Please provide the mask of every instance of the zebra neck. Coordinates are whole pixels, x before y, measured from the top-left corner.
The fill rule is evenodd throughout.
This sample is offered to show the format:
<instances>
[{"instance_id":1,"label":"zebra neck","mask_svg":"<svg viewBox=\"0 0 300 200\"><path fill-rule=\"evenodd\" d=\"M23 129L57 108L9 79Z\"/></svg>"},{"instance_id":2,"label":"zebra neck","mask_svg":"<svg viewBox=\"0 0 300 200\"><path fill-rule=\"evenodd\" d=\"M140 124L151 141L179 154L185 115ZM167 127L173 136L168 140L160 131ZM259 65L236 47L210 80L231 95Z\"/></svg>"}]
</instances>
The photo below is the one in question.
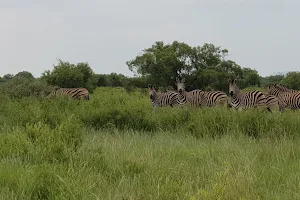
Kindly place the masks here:
<instances>
[{"instance_id":1,"label":"zebra neck","mask_svg":"<svg viewBox=\"0 0 300 200\"><path fill-rule=\"evenodd\" d=\"M238 108L240 106L241 102L241 98L238 98L238 96L236 94L232 96L232 100L231 103L230 103L233 108Z\"/></svg>"},{"instance_id":2,"label":"zebra neck","mask_svg":"<svg viewBox=\"0 0 300 200\"><path fill-rule=\"evenodd\" d=\"M243 94L240 90L236 90L235 95L234 93L233 98L237 99L241 99L243 95Z\"/></svg>"},{"instance_id":3,"label":"zebra neck","mask_svg":"<svg viewBox=\"0 0 300 200\"><path fill-rule=\"evenodd\" d=\"M242 96L241 92L240 94L234 94L232 97L232 101L233 99L232 103L236 103L241 101L242 97Z\"/></svg>"},{"instance_id":4,"label":"zebra neck","mask_svg":"<svg viewBox=\"0 0 300 200\"><path fill-rule=\"evenodd\" d=\"M282 91L276 90L272 90L270 93L271 95L278 96L280 92L284 92Z\"/></svg>"},{"instance_id":5,"label":"zebra neck","mask_svg":"<svg viewBox=\"0 0 300 200\"><path fill-rule=\"evenodd\" d=\"M179 100L185 100L187 95L187 92L185 91L182 93L178 93Z\"/></svg>"}]
</instances>

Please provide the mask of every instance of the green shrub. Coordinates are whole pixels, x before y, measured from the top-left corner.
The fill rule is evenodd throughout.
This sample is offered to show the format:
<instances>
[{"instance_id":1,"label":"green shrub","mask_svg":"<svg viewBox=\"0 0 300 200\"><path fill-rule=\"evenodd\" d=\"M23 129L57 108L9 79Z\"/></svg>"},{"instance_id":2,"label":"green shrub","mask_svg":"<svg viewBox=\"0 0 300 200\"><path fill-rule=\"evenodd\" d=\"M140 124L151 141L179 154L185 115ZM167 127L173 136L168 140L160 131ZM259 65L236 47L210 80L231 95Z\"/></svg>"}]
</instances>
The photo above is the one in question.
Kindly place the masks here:
<instances>
[{"instance_id":1,"label":"green shrub","mask_svg":"<svg viewBox=\"0 0 300 200\"><path fill-rule=\"evenodd\" d=\"M53 87L47 84L46 82L39 79L34 79L17 76L6 82L1 84L0 91L0 95L3 96L7 96L10 98L16 98L18 99L26 97L37 96L43 96L49 93L53 90Z\"/></svg>"}]
</instances>

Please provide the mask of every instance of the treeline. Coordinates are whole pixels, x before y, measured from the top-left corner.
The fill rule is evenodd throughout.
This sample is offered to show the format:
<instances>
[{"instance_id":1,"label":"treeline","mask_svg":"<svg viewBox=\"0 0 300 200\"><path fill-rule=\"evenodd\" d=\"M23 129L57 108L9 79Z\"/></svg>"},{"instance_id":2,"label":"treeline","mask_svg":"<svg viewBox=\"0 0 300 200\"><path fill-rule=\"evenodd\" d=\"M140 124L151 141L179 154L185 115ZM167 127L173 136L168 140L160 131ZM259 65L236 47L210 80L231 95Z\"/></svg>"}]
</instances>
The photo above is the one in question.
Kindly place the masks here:
<instances>
[{"instance_id":1,"label":"treeline","mask_svg":"<svg viewBox=\"0 0 300 200\"><path fill-rule=\"evenodd\" d=\"M16 98L33 95L37 96L46 95L51 91L59 87L85 87L92 93L96 87L106 86L117 87L123 87L128 90L135 88L147 88L148 83L155 84L163 89L176 89L175 82L176 77L186 78L186 82L187 90L197 89L208 90L220 90L228 92L228 78L234 78L238 79L238 84L241 89L248 87L263 87L269 84L276 83L281 83L292 89L300 89L300 72L290 72L286 74L279 74L266 77L261 77L256 70L249 68L242 67L231 60L227 60L228 50L211 44L205 44L201 46L192 47L184 43L176 41L170 44L165 44L160 41L154 43L151 47L142 51L142 53L126 63L128 67L135 75L134 77L127 77L122 74L113 73L109 74L96 74L88 63L84 62L73 64L67 61L58 60L58 64L54 65L52 70L46 70L40 77L36 78L28 71L23 71L16 74L7 74L0 78L0 93Z\"/></svg>"}]
</instances>

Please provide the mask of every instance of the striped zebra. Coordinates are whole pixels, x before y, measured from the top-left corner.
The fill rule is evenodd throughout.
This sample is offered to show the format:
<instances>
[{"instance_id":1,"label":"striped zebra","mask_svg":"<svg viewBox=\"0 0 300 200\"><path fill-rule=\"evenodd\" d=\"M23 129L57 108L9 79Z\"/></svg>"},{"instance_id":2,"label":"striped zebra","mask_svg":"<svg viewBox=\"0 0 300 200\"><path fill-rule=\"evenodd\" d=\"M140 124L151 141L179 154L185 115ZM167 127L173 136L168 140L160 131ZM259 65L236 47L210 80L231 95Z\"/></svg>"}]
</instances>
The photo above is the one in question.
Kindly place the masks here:
<instances>
[{"instance_id":1,"label":"striped zebra","mask_svg":"<svg viewBox=\"0 0 300 200\"><path fill-rule=\"evenodd\" d=\"M179 78L176 78L177 91L178 91L181 103L182 102L187 102L189 105L197 107L210 107L218 105L224 106L223 105L227 104L228 100L227 101L228 97L224 92L220 91L203 91L198 89L187 92L185 89L185 78L183 78L180 82Z\"/></svg>"},{"instance_id":2,"label":"striped zebra","mask_svg":"<svg viewBox=\"0 0 300 200\"><path fill-rule=\"evenodd\" d=\"M300 108L300 91L297 90L289 89L286 87L278 83L277 83L267 86L266 91L266 93L269 95L273 95L277 97L279 101L279 108L281 112L283 112L285 108L290 108L291 110L295 110Z\"/></svg>"},{"instance_id":3,"label":"striped zebra","mask_svg":"<svg viewBox=\"0 0 300 200\"><path fill-rule=\"evenodd\" d=\"M267 106L267 102L266 97L262 92L255 90L247 92L244 92L240 91L240 90L236 84L236 78L235 80L229 79L229 93L232 99L231 104L232 108L234 108L240 110L244 109L245 110L251 108L262 108L266 109L271 112L270 108Z\"/></svg>"},{"instance_id":4,"label":"striped zebra","mask_svg":"<svg viewBox=\"0 0 300 200\"><path fill-rule=\"evenodd\" d=\"M274 95L265 94L266 98L266 103L268 107L272 110L279 110L279 101L278 97L277 97Z\"/></svg>"},{"instance_id":5,"label":"striped zebra","mask_svg":"<svg viewBox=\"0 0 300 200\"><path fill-rule=\"evenodd\" d=\"M153 85L148 84L149 94L152 104L153 107L161 107L170 106L172 107L176 105L182 105L186 102L181 102L179 98L178 93L173 91L169 91L160 93L156 91L155 85L151 86Z\"/></svg>"},{"instance_id":6,"label":"striped zebra","mask_svg":"<svg viewBox=\"0 0 300 200\"><path fill-rule=\"evenodd\" d=\"M51 92L47 97L48 98L50 98L60 96L67 96L72 98L73 99L83 99L88 100L90 99L88 90L85 88L58 88L60 89Z\"/></svg>"}]
</instances>

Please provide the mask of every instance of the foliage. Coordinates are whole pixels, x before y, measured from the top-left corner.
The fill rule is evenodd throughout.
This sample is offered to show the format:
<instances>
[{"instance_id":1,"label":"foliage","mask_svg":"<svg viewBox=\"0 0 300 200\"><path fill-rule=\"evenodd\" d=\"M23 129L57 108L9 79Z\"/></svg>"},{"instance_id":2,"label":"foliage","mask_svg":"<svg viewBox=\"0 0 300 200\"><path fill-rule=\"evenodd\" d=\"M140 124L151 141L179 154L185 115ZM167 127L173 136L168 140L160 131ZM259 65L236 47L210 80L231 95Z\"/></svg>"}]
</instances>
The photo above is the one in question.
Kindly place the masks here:
<instances>
[{"instance_id":1,"label":"foliage","mask_svg":"<svg viewBox=\"0 0 300 200\"><path fill-rule=\"evenodd\" d=\"M43 96L49 93L53 90L53 87L48 85L46 82L40 79L29 78L22 76L17 75L19 76L16 76L10 80L3 83L0 88L0 96L2 96L12 98L22 98L32 96Z\"/></svg>"},{"instance_id":2,"label":"foliage","mask_svg":"<svg viewBox=\"0 0 300 200\"><path fill-rule=\"evenodd\" d=\"M96 83L98 87L107 87L105 86L114 87L123 87L131 90L134 88L147 88L147 80L149 80L145 77L127 77L122 74L110 73L112 74L99 74L95 76L96 80Z\"/></svg>"},{"instance_id":3,"label":"foliage","mask_svg":"<svg viewBox=\"0 0 300 200\"><path fill-rule=\"evenodd\" d=\"M300 72L288 72L285 77L281 82L281 83L285 85L289 88L291 89L300 90Z\"/></svg>"},{"instance_id":4,"label":"foliage","mask_svg":"<svg viewBox=\"0 0 300 200\"><path fill-rule=\"evenodd\" d=\"M143 54L136 56L136 58L126 62L130 70L143 76L148 77L149 83L164 86L173 86L175 89L175 81L176 77L186 77L187 81L187 87L191 86L195 88L202 89L210 88L214 90L228 90L227 81L229 77L237 77L243 80L243 84L242 87L260 85L260 78L256 70L253 70L249 68L242 68L233 61L224 59L228 53L228 49L223 49L212 44L205 43L203 46L192 47L184 43L176 41L170 44L165 44L161 41L153 43L152 47L143 50Z\"/></svg>"},{"instance_id":5,"label":"foliage","mask_svg":"<svg viewBox=\"0 0 300 200\"><path fill-rule=\"evenodd\" d=\"M94 73L92 69L90 67L88 63L82 63L72 64L68 62L60 60L58 60L58 65L55 65L53 70L51 71L48 70L43 73L41 78L47 82L48 84L53 85L60 87L69 88L84 87L91 91L95 88L93 84L93 78Z\"/></svg>"},{"instance_id":6,"label":"foliage","mask_svg":"<svg viewBox=\"0 0 300 200\"><path fill-rule=\"evenodd\" d=\"M7 74L3 76L3 79L8 80L12 79L14 76L13 74Z\"/></svg>"},{"instance_id":7,"label":"foliage","mask_svg":"<svg viewBox=\"0 0 300 200\"><path fill-rule=\"evenodd\" d=\"M19 77L20 78L24 78L33 80L34 78L34 77L30 72L26 71L23 71L18 73L13 77L15 78Z\"/></svg>"},{"instance_id":8,"label":"foliage","mask_svg":"<svg viewBox=\"0 0 300 200\"><path fill-rule=\"evenodd\" d=\"M268 85L277 83L281 83L285 77L285 75L283 74L275 74L277 75L273 75L265 77L261 77L261 85L264 87Z\"/></svg>"},{"instance_id":9,"label":"foliage","mask_svg":"<svg viewBox=\"0 0 300 200\"><path fill-rule=\"evenodd\" d=\"M3 199L102 199L119 198L130 199L169 199L297 199L299 195L299 157L300 153L299 116L298 112L270 113L252 110L238 112L224 108L191 109L187 107L179 108L159 108L154 112L148 95L136 88L129 94L122 88L96 88L89 102L63 99L50 99L31 97L20 99L0 98L0 160L0 194Z\"/></svg>"}]
</instances>

